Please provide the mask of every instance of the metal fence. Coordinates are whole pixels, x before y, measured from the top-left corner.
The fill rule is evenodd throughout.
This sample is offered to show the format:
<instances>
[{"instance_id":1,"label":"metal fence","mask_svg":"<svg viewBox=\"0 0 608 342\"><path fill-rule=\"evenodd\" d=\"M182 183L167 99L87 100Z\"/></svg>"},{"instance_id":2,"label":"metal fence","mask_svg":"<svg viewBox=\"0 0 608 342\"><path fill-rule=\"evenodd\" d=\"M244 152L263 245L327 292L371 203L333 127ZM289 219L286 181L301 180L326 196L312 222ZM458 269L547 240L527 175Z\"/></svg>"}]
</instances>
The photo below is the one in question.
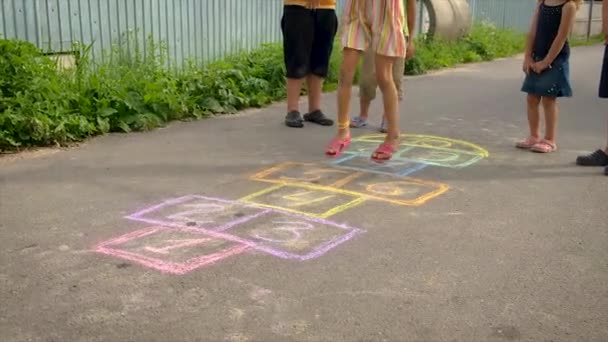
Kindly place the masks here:
<instances>
[{"instance_id":1,"label":"metal fence","mask_svg":"<svg viewBox=\"0 0 608 342\"><path fill-rule=\"evenodd\" d=\"M530 23L536 4L536 0L468 0L474 20L490 22L501 28L512 28L522 32L528 30Z\"/></svg>"},{"instance_id":2,"label":"metal fence","mask_svg":"<svg viewBox=\"0 0 608 342\"><path fill-rule=\"evenodd\" d=\"M234 52L255 48L266 42L276 42L281 40L280 23L282 0L0 0L0 36L11 39L20 39L30 41L45 51L58 53L71 51L73 42L80 42L87 45L93 43L92 54L95 59L114 43L123 39L126 34L132 34L145 50L148 35L155 41L163 41L168 48L170 58L179 63L189 58L199 61L209 61ZM510 27L522 31L527 29L535 5L535 0L469 0L474 21L482 20L491 22L500 27ZM428 17L423 6L419 6L419 33L426 25ZM338 11L340 12L345 0L338 0Z\"/></svg>"},{"instance_id":3,"label":"metal fence","mask_svg":"<svg viewBox=\"0 0 608 342\"><path fill-rule=\"evenodd\" d=\"M80 42L87 45L93 43L92 53L93 57L100 56L103 51L129 34L134 35L139 42L145 42L149 36L155 41L163 41L167 46L171 58L176 61L182 61L187 58L195 58L199 60L211 60L242 49L249 49L259 46L263 43L280 40L279 20L273 20L268 18L279 18L282 10L281 1L276 0L97 0L1 0L0 15L0 34L6 38L26 40L32 42L45 51L58 53L71 51L73 42Z\"/></svg>"}]
</instances>

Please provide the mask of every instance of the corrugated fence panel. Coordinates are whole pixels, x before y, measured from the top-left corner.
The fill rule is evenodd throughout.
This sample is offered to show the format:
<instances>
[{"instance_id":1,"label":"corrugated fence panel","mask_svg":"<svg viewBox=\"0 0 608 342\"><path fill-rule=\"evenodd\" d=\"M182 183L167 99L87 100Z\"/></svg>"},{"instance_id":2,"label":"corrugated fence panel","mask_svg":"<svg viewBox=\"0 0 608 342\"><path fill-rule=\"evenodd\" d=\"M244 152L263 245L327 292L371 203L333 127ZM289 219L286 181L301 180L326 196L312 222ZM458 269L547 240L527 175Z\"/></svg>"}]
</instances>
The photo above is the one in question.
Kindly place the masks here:
<instances>
[{"instance_id":1,"label":"corrugated fence panel","mask_svg":"<svg viewBox=\"0 0 608 342\"><path fill-rule=\"evenodd\" d=\"M147 38L166 44L170 59L180 62L190 59L201 61L216 59L228 54L257 47L264 43L281 41L280 20L282 12L282 0L60 0L3 0L0 9L0 33L4 38L27 40L49 53L70 53L73 49L73 43L93 44L92 52L94 57L102 56L102 52L118 43L131 52L138 48L142 54L148 50Z\"/></svg>"},{"instance_id":2,"label":"corrugated fence panel","mask_svg":"<svg viewBox=\"0 0 608 342\"><path fill-rule=\"evenodd\" d=\"M0 35L7 38L26 40L30 41L36 44L40 43L38 16L35 14L38 12L34 1L20 0L2 0L0 7Z\"/></svg>"},{"instance_id":3,"label":"corrugated fence panel","mask_svg":"<svg viewBox=\"0 0 608 342\"><path fill-rule=\"evenodd\" d=\"M6 38L27 40L48 52L71 52L73 43L93 44L92 53L96 59L114 44L119 43L130 52L137 51L145 54L149 48L146 37L151 36L153 41L166 43L170 59L178 63L191 59L199 62L217 59L227 54L253 49L264 43L281 41L280 20L282 12L282 0L1 0L0 13L0 35ZM475 20L491 21L500 27L512 27L523 31L527 30L534 7L534 0L468 0ZM338 13L341 13L345 0L338 0ZM423 19L419 12L418 19L421 24Z\"/></svg>"},{"instance_id":4,"label":"corrugated fence panel","mask_svg":"<svg viewBox=\"0 0 608 342\"><path fill-rule=\"evenodd\" d=\"M497 26L503 28L512 28L524 32L528 30L535 6L536 2L532 0L469 0L473 19L477 21L485 21L493 23Z\"/></svg>"}]
</instances>

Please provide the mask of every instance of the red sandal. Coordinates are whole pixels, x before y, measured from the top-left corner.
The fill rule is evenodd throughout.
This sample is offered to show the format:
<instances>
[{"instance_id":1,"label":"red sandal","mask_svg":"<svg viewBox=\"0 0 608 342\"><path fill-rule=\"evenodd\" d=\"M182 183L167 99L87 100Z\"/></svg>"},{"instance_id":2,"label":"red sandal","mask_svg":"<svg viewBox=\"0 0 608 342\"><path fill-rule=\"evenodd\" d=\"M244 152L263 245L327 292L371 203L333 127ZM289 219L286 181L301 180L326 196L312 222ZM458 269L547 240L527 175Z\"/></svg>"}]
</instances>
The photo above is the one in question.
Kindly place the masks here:
<instances>
[{"instance_id":1,"label":"red sandal","mask_svg":"<svg viewBox=\"0 0 608 342\"><path fill-rule=\"evenodd\" d=\"M534 152L541 153L548 153L553 152L557 150L557 148L556 144L549 141L545 139L544 139L539 142L531 147L530 150Z\"/></svg>"},{"instance_id":2,"label":"red sandal","mask_svg":"<svg viewBox=\"0 0 608 342\"><path fill-rule=\"evenodd\" d=\"M390 160L391 159L393 154L397 149L398 143L396 144L387 143L385 142L380 145L374 152L371 157L372 160L378 163L383 163ZM388 156L385 158L380 158L381 154L382 155ZM376 155L376 157L373 156Z\"/></svg>"},{"instance_id":3,"label":"red sandal","mask_svg":"<svg viewBox=\"0 0 608 342\"><path fill-rule=\"evenodd\" d=\"M325 153L327 157L329 157L334 158L339 156L350 146L352 139L350 136L344 139L336 138L332 139L327 148Z\"/></svg>"}]
</instances>

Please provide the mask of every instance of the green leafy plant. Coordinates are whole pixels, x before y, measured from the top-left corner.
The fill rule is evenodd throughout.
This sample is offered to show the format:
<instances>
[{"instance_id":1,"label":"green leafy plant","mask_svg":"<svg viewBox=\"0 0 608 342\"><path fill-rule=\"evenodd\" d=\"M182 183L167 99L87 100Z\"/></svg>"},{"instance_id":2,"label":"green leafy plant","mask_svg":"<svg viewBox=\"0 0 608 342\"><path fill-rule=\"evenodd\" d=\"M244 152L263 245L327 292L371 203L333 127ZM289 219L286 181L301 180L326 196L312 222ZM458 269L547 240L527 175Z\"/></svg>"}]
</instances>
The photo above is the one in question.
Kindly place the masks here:
<instances>
[{"instance_id":1,"label":"green leafy plant","mask_svg":"<svg viewBox=\"0 0 608 342\"><path fill-rule=\"evenodd\" d=\"M415 57L406 63L406 74L411 75L417 75L422 74L428 71L453 66L457 64L487 61L497 58L509 56L522 52L524 45L525 34L507 29L499 29L489 23L481 23L474 25L470 33L465 37L456 41L444 41L440 39L428 39L425 35L416 39L417 53Z\"/></svg>"},{"instance_id":2,"label":"green leafy plant","mask_svg":"<svg viewBox=\"0 0 608 342\"><path fill-rule=\"evenodd\" d=\"M166 46L148 38L145 51L142 42L138 41L133 31L121 37L111 50L103 52L103 58L94 60L90 58L92 46L74 45L76 65L73 69L60 69L54 60L28 42L0 39L0 150L12 150L30 146L65 145L99 134L148 130L174 120L196 119L215 114L228 114L250 107L261 107L286 97L282 47L280 43L266 44L252 51L239 53L204 65L199 61L188 61L184 67L176 68L169 59ZM406 74L415 75L461 63L475 62L513 55L523 50L525 34L497 28L487 23L476 24L469 35L455 42L448 42L421 36L416 39L417 55L406 63ZM336 90L341 59L340 44L336 41L328 75L324 83L324 91ZM588 43L583 41L573 41L573 45ZM357 70L355 83L360 75Z\"/></svg>"}]
</instances>

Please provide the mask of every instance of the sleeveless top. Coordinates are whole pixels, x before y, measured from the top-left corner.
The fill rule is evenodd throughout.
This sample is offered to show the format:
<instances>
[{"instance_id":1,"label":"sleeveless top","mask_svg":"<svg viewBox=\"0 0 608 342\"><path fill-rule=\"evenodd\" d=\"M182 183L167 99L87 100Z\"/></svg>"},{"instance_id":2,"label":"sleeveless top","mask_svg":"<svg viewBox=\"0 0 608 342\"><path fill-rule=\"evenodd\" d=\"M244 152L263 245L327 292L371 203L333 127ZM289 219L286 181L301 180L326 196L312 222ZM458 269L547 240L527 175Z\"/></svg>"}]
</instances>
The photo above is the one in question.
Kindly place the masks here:
<instances>
[{"instance_id":1,"label":"sleeveless top","mask_svg":"<svg viewBox=\"0 0 608 342\"><path fill-rule=\"evenodd\" d=\"M533 58L536 60L542 60L548 53L558 33L561 22L563 8L566 3L555 6L551 6L545 5L545 0L542 0L539 10L537 25L536 35L533 47ZM567 39L564 46L555 59L555 61L563 61L567 60L570 54L570 49L568 41Z\"/></svg>"},{"instance_id":2,"label":"sleeveless top","mask_svg":"<svg viewBox=\"0 0 608 342\"><path fill-rule=\"evenodd\" d=\"M319 5L319 9L335 9L336 7L336 0L320 0ZM284 0L284 4L285 6L294 5L306 7L308 5L308 1L306 0Z\"/></svg>"}]
</instances>

